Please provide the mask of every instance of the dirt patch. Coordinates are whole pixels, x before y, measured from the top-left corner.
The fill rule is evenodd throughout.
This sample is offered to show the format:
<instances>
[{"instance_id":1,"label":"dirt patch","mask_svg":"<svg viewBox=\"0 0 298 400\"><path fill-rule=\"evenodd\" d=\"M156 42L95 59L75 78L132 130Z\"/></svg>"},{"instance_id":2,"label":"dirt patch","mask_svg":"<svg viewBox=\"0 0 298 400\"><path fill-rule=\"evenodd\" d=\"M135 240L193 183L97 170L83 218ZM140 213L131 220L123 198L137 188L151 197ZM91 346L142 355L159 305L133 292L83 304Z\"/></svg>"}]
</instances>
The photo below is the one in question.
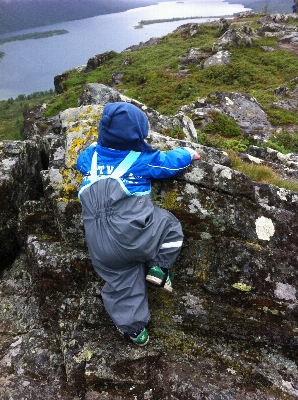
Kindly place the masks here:
<instances>
[{"instance_id":1,"label":"dirt patch","mask_svg":"<svg viewBox=\"0 0 298 400\"><path fill-rule=\"evenodd\" d=\"M278 45L278 49L281 49L286 50L290 52L298 57L298 46L296 45L294 45L290 43L279 43Z\"/></svg>"}]
</instances>

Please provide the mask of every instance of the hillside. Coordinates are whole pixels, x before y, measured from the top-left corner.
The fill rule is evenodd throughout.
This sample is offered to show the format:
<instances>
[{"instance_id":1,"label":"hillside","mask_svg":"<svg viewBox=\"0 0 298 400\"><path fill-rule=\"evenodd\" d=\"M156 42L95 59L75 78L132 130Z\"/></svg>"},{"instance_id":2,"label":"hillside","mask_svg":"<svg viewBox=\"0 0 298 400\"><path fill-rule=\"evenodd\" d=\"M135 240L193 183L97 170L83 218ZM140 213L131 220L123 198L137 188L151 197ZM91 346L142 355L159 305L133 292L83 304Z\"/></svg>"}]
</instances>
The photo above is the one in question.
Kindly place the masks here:
<instances>
[{"instance_id":1,"label":"hillside","mask_svg":"<svg viewBox=\"0 0 298 400\"><path fill-rule=\"evenodd\" d=\"M284 2L282 2L278 0L270 0L272 1L264 0L242 0L241 3L242 4L247 8L251 8L253 12L259 12L263 10L271 14L284 13L289 13L293 12L291 7L293 3L291 0L288 0ZM229 0L229 3L234 3L236 4L240 2L237 0Z\"/></svg>"},{"instance_id":2,"label":"hillside","mask_svg":"<svg viewBox=\"0 0 298 400\"><path fill-rule=\"evenodd\" d=\"M282 85L294 89L298 70L297 47L279 41L277 33L268 35L258 34L259 24L255 15L248 18L238 18L230 22L236 34L248 31L253 39L247 44L233 46L229 62L222 62L212 68L204 68L204 61L214 53L214 44L222 33L228 29L230 23L223 27L217 23L210 23L199 25L196 34L187 34L185 30L179 29L159 40L151 40L138 46L132 46L121 53L110 52L96 56L89 60L85 69L74 69L55 77L55 86L58 96L48 104L47 115L54 115L69 107L74 107L85 83L98 82L112 87L166 115L175 114L181 106L194 102L199 98L203 98L215 91L248 93L256 99L266 113L269 121L279 133L270 137L270 146L283 151L294 151L292 143L297 132L298 117L295 109L273 105L279 100L276 89ZM202 132L201 141L208 145L236 150L245 148L252 142L246 137L233 137L221 142L216 139L216 134L222 133L220 128L209 135ZM297 19L287 16L287 24L297 29L298 24ZM290 134L290 139L280 140L281 132ZM280 30L280 26L271 22L271 29ZM186 23L185 27L193 25ZM266 51L267 47L273 51ZM263 16L264 21L268 17Z\"/></svg>"}]
</instances>

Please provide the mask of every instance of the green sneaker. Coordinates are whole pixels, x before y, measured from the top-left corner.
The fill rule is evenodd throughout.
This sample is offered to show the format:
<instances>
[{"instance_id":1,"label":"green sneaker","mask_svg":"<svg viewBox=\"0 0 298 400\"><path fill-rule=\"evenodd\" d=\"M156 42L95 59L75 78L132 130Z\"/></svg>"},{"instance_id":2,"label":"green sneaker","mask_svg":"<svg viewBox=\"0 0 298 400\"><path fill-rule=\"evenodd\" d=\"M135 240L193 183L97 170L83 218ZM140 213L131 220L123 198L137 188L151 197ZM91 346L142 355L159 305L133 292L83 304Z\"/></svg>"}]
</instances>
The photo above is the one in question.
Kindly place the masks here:
<instances>
[{"instance_id":1,"label":"green sneaker","mask_svg":"<svg viewBox=\"0 0 298 400\"><path fill-rule=\"evenodd\" d=\"M157 286L161 287L165 290L169 292L173 292L172 283L173 278L174 280L174 275L171 271L167 270L166 272L163 272L161 268L157 266L152 266L147 273L146 278L147 281Z\"/></svg>"},{"instance_id":2,"label":"green sneaker","mask_svg":"<svg viewBox=\"0 0 298 400\"><path fill-rule=\"evenodd\" d=\"M137 345L141 346L145 346L149 341L149 336L147 331L146 328L143 328L138 331L133 333L129 335L129 339L134 343Z\"/></svg>"},{"instance_id":3,"label":"green sneaker","mask_svg":"<svg viewBox=\"0 0 298 400\"><path fill-rule=\"evenodd\" d=\"M131 334L126 333L122 332L117 326L117 330L126 338L131 341L135 344L139 346L145 346L149 341L149 336L147 331L146 328L142 328L135 332Z\"/></svg>"}]
</instances>

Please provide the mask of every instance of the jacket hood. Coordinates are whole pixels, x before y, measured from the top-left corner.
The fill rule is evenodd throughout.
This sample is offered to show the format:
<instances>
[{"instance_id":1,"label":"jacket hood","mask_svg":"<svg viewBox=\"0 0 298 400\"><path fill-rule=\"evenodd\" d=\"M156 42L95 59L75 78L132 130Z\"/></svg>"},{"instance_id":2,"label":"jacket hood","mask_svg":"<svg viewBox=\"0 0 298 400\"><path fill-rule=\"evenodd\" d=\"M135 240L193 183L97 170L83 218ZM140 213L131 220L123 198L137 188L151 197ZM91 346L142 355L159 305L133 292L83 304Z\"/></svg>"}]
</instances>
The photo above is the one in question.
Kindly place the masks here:
<instances>
[{"instance_id":1,"label":"jacket hood","mask_svg":"<svg viewBox=\"0 0 298 400\"><path fill-rule=\"evenodd\" d=\"M153 151L152 147L144 140L148 135L149 127L148 120L145 114L137 107L129 103L123 102L115 102L113 103L107 103L104 108L102 116L99 125L98 141L102 146L118 150L131 150L140 152L143 151Z\"/></svg>"}]
</instances>

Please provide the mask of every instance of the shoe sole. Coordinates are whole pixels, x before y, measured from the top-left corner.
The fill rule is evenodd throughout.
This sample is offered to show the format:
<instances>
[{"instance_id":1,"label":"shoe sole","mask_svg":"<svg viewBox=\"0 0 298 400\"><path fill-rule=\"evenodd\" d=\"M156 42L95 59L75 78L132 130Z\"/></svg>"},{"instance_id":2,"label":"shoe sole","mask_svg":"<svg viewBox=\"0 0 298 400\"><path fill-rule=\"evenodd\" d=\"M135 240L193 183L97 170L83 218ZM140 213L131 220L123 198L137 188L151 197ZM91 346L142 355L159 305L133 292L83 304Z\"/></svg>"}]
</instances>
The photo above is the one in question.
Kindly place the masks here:
<instances>
[{"instance_id":1,"label":"shoe sole","mask_svg":"<svg viewBox=\"0 0 298 400\"><path fill-rule=\"evenodd\" d=\"M151 276L146 276L146 280L156 286L157 286L161 287L161 288L166 291L171 292L173 291L172 287L167 284L165 284L162 288L161 285L162 281L160 278L159 278Z\"/></svg>"},{"instance_id":2,"label":"shoe sole","mask_svg":"<svg viewBox=\"0 0 298 400\"><path fill-rule=\"evenodd\" d=\"M137 342L132 340L131 338L130 341L136 345L141 346L141 347L147 345L149 341L149 335L146 341L147 342L141 343L137 343Z\"/></svg>"}]
</instances>

